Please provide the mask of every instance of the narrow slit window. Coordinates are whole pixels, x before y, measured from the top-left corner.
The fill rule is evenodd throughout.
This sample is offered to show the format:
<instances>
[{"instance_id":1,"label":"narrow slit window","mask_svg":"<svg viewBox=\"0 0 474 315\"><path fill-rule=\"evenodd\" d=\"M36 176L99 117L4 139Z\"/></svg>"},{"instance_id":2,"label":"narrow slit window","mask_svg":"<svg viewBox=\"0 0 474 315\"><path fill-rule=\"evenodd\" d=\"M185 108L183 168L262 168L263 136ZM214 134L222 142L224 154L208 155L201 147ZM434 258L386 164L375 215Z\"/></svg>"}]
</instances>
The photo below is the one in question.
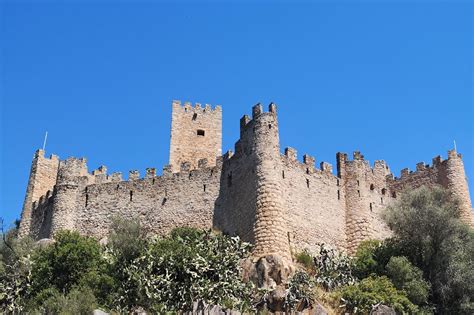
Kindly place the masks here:
<instances>
[{"instance_id":1,"label":"narrow slit window","mask_svg":"<svg viewBox=\"0 0 474 315\"><path fill-rule=\"evenodd\" d=\"M383 197L381 197L380 199L381 201L382 206L384 202L383 201Z\"/></svg>"},{"instance_id":2,"label":"narrow slit window","mask_svg":"<svg viewBox=\"0 0 474 315\"><path fill-rule=\"evenodd\" d=\"M386 194L386 188L383 188L381 191L383 196L384 195Z\"/></svg>"},{"instance_id":3,"label":"narrow slit window","mask_svg":"<svg viewBox=\"0 0 474 315\"><path fill-rule=\"evenodd\" d=\"M370 190L373 191L375 189L374 184L371 184L370 186Z\"/></svg>"},{"instance_id":4,"label":"narrow slit window","mask_svg":"<svg viewBox=\"0 0 474 315\"><path fill-rule=\"evenodd\" d=\"M339 201L340 199L340 190L337 191L337 197Z\"/></svg>"},{"instance_id":5,"label":"narrow slit window","mask_svg":"<svg viewBox=\"0 0 474 315\"><path fill-rule=\"evenodd\" d=\"M232 172L228 175L227 179L227 183L228 187L231 187L232 185Z\"/></svg>"},{"instance_id":6,"label":"narrow slit window","mask_svg":"<svg viewBox=\"0 0 474 315\"><path fill-rule=\"evenodd\" d=\"M133 191L130 191L130 201L133 201Z\"/></svg>"},{"instance_id":7,"label":"narrow slit window","mask_svg":"<svg viewBox=\"0 0 474 315\"><path fill-rule=\"evenodd\" d=\"M201 129L198 129L197 131L197 135L200 136L205 136L205 131Z\"/></svg>"},{"instance_id":8,"label":"narrow slit window","mask_svg":"<svg viewBox=\"0 0 474 315\"><path fill-rule=\"evenodd\" d=\"M272 125L270 124L268 124L268 128L271 129L272 127Z\"/></svg>"},{"instance_id":9,"label":"narrow slit window","mask_svg":"<svg viewBox=\"0 0 474 315\"><path fill-rule=\"evenodd\" d=\"M360 190L356 191L358 192L358 196L361 197Z\"/></svg>"},{"instance_id":10,"label":"narrow slit window","mask_svg":"<svg viewBox=\"0 0 474 315\"><path fill-rule=\"evenodd\" d=\"M282 178L285 179L285 173L283 169L282 174Z\"/></svg>"},{"instance_id":11,"label":"narrow slit window","mask_svg":"<svg viewBox=\"0 0 474 315\"><path fill-rule=\"evenodd\" d=\"M166 203L167 199L165 196L162 201L162 205L163 207Z\"/></svg>"},{"instance_id":12,"label":"narrow slit window","mask_svg":"<svg viewBox=\"0 0 474 315\"><path fill-rule=\"evenodd\" d=\"M89 206L88 205L89 196L90 195L86 194L85 207Z\"/></svg>"},{"instance_id":13,"label":"narrow slit window","mask_svg":"<svg viewBox=\"0 0 474 315\"><path fill-rule=\"evenodd\" d=\"M194 113L192 119L194 122L197 118L197 113Z\"/></svg>"},{"instance_id":14,"label":"narrow slit window","mask_svg":"<svg viewBox=\"0 0 474 315\"><path fill-rule=\"evenodd\" d=\"M371 212L373 209L372 203L369 204L370 210Z\"/></svg>"},{"instance_id":15,"label":"narrow slit window","mask_svg":"<svg viewBox=\"0 0 474 315\"><path fill-rule=\"evenodd\" d=\"M337 179L337 186L340 186L340 181L341 180Z\"/></svg>"},{"instance_id":16,"label":"narrow slit window","mask_svg":"<svg viewBox=\"0 0 474 315\"><path fill-rule=\"evenodd\" d=\"M310 188L310 180L308 179L306 179L306 182L307 188Z\"/></svg>"},{"instance_id":17,"label":"narrow slit window","mask_svg":"<svg viewBox=\"0 0 474 315\"><path fill-rule=\"evenodd\" d=\"M360 186L360 182L361 181L357 180L357 186Z\"/></svg>"},{"instance_id":18,"label":"narrow slit window","mask_svg":"<svg viewBox=\"0 0 474 315\"><path fill-rule=\"evenodd\" d=\"M397 196L396 197L396 192L392 192L392 198L396 198Z\"/></svg>"},{"instance_id":19,"label":"narrow slit window","mask_svg":"<svg viewBox=\"0 0 474 315\"><path fill-rule=\"evenodd\" d=\"M203 187L203 191L206 192L206 184L204 184Z\"/></svg>"}]
</instances>

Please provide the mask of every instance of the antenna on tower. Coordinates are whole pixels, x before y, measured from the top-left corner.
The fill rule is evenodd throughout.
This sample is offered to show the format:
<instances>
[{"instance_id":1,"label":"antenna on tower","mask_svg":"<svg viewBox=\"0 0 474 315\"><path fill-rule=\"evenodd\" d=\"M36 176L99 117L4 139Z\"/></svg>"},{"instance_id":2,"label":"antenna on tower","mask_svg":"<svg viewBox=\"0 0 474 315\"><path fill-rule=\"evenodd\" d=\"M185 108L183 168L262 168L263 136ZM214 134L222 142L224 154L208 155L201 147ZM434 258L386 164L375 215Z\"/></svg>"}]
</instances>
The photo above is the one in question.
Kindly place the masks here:
<instances>
[{"instance_id":1,"label":"antenna on tower","mask_svg":"<svg viewBox=\"0 0 474 315\"><path fill-rule=\"evenodd\" d=\"M46 131L43 144L43 151L45 151L46 144L47 140L48 132Z\"/></svg>"},{"instance_id":2,"label":"antenna on tower","mask_svg":"<svg viewBox=\"0 0 474 315\"><path fill-rule=\"evenodd\" d=\"M454 148L455 152L457 152L456 141L454 140L453 139L454 143Z\"/></svg>"}]
</instances>

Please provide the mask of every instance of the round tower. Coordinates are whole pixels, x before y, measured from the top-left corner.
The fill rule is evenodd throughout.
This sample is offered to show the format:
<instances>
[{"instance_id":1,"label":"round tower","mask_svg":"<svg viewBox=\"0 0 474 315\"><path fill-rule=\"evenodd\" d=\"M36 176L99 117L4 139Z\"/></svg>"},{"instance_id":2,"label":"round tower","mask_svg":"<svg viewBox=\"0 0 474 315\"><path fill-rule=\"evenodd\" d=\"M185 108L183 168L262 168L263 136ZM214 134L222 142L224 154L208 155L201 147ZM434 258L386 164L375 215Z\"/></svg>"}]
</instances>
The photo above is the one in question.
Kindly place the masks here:
<instances>
[{"instance_id":1,"label":"round tower","mask_svg":"<svg viewBox=\"0 0 474 315\"><path fill-rule=\"evenodd\" d=\"M264 113L260 104L253 107L252 115L254 120L253 145L253 149L255 157L255 169L257 190L256 197L256 216L254 228L255 243L254 256L259 257L275 254L291 260L291 257L287 234L288 232L286 216L280 183L279 173L277 170L281 168L280 150L278 124L276 110L276 105L272 103L269 107L269 112Z\"/></svg>"},{"instance_id":2,"label":"round tower","mask_svg":"<svg viewBox=\"0 0 474 315\"><path fill-rule=\"evenodd\" d=\"M459 200L460 204L461 215L461 219L472 226L474 226L474 215L472 211L472 207L467 180L465 173L464 166L461 154L458 154L455 149L448 151L448 159L446 162L446 171L447 187L453 195Z\"/></svg>"},{"instance_id":3,"label":"round tower","mask_svg":"<svg viewBox=\"0 0 474 315\"><path fill-rule=\"evenodd\" d=\"M70 158L60 162L57 182L54 194L52 215L51 230L51 237L61 230L73 230L75 226L75 211L77 207L77 199L80 189L86 185L88 172L85 159Z\"/></svg>"},{"instance_id":4,"label":"round tower","mask_svg":"<svg viewBox=\"0 0 474 315\"><path fill-rule=\"evenodd\" d=\"M342 164L338 171L339 175L343 175L343 180L345 192L346 208L346 225L347 249L350 254L354 253L360 243L364 240L371 238L372 232L370 221L371 212L370 203L367 198L369 192L367 188L368 184L366 181L366 169L370 167L359 152L354 152L353 161L347 161L345 155L340 157L344 159L337 164Z\"/></svg>"}]
</instances>

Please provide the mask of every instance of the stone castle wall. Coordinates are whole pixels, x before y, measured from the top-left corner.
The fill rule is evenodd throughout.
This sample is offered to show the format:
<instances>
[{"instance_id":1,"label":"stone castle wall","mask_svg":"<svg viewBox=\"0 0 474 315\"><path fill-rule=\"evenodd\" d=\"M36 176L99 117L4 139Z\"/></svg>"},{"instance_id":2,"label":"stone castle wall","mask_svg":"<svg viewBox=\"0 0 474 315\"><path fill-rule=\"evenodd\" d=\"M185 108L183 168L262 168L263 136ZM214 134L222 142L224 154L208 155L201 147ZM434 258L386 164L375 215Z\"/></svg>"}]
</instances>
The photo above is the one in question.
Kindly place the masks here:
<instances>
[{"instance_id":1,"label":"stone castle wall","mask_svg":"<svg viewBox=\"0 0 474 315\"><path fill-rule=\"evenodd\" d=\"M72 158L60 161L55 155L48 159L39 150L33 160L20 227L23 236L29 234L36 238L51 237L61 229L70 229L102 239L107 236L113 217L118 216L132 220L139 219L147 231L154 234L165 234L178 225L209 229L215 228L231 235L238 235L244 240L255 244L255 255L260 256L278 254L289 259L292 252L306 249L314 250L317 243L325 243L353 253L362 240L374 238L386 238L391 232L381 219L381 212L405 190L427 185L440 185L450 190L461 202L463 219L472 223L472 208L461 156L450 150L447 161L436 156L431 167L419 162L415 171L403 170L399 178L393 176L385 161L377 161L371 166L359 152L354 152L352 159L343 153L336 154L337 170L335 175L331 164L323 162L317 168L313 156L304 155L302 162L298 161L295 149L287 148L281 155L276 107L273 103L265 113L260 103L252 108L252 118L245 115L240 122L240 137L235 144L234 153L230 151L220 157L220 135L221 113L220 109L183 106L174 101L170 160L173 164L165 166L161 176L157 176L154 168L148 168L142 179L137 171L130 171L127 181L123 180L121 173L108 174L104 165L89 173L85 159ZM199 151L181 143L194 144L199 127L206 131L204 136L199 136L203 143L194 145ZM212 143L209 150L200 147ZM197 111L201 114L193 120L194 115Z\"/></svg>"},{"instance_id":2,"label":"stone castle wall","mask_svg":"<svg viewBox=\"0 0 474 315\"><path fill-rule=\"evenodd\" d=\"M298 251L305 249L315 250L317 243L331 244L341 249L345 249L346 242L345 227L345 199L344 192L339 185L340 181L332 172L332 167L327 163L321 163L321 169L315 168L315 158L304 154L303 163L297 160L296 150L287 148L281 158L282 167L278 172L282 183L286 207L288 214L290 228L288 237L293 251Z\"/></svg>"}]
</instances>

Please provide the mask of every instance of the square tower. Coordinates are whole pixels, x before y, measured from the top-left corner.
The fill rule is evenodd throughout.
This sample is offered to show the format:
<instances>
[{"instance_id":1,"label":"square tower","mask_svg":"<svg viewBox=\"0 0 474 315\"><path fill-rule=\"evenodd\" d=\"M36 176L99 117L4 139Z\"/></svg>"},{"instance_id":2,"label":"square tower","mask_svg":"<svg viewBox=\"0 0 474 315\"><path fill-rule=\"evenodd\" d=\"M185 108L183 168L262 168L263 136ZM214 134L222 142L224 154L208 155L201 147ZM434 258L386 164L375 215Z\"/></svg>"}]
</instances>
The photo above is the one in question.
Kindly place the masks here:
<instances>
[{"instance_id":1,"label":"square tower","mask_svg":"<svg viewBox=\"0 0 474 315\"><path fill-rule=\"evenodd\" d=\"M216 158L221 155L222 147L222 111L220 106L216 106L213 110L209 104L204 107L197 103L194 107L189 103L185 103L183 107L179 101L173 101L172 106L172 119L171 130L170 153L169 163L173 172L179 172L182 164L186 162L190 164L191 169L198 168L198 161L202 159L208 159L208 166L215 166Z\"/></svg>"}]
</instances>

